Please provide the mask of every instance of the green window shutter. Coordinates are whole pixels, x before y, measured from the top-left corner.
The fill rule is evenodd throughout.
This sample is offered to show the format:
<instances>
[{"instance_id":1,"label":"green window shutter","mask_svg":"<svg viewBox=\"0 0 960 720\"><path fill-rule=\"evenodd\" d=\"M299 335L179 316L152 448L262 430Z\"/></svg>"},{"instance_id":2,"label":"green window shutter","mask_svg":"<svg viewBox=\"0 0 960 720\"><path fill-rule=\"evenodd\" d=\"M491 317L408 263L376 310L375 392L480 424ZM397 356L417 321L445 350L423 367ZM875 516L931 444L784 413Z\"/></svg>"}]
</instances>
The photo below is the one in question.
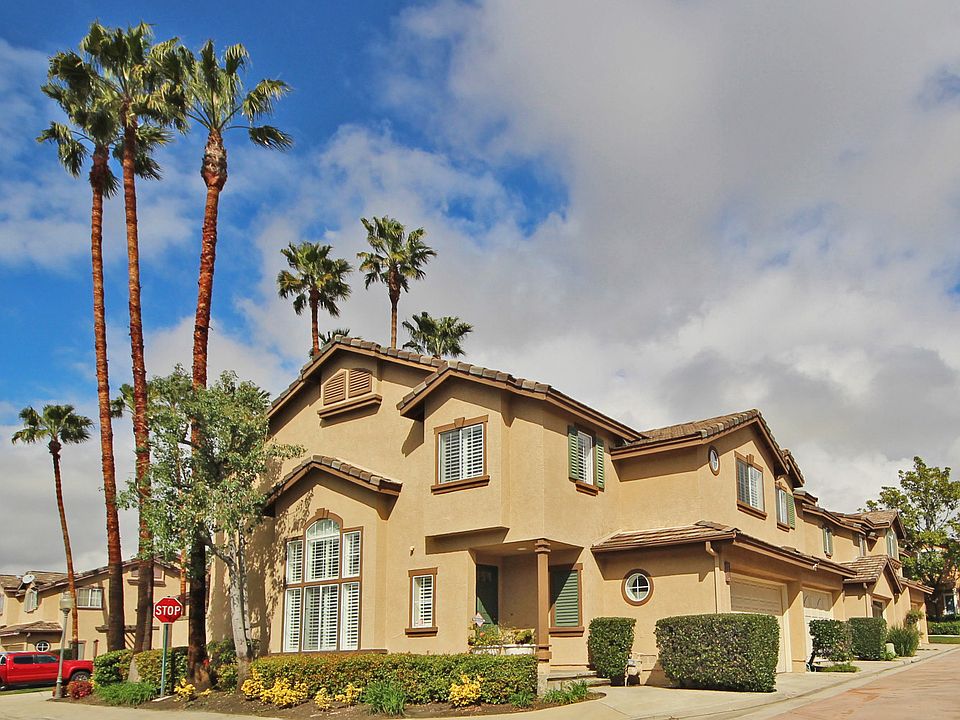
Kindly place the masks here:
<instances>
[{"instance_id":1,"label":"green window shutter","mask_svg":"<svg viewBox=\"0 0 960 720\"><path fill-rule=\"evenodd\" d=\"M575 570L558 569L550 571L551 603L553 610L553 627L578 627L580 623L580 606L579 571Z\"/></svg>"},{"instance_id":2,"label":"green window shutter","mask_svg":"<svg viewBox=\"0 0 960 720\"><path fill-rule=\"evenodd\" d=\"M604 450L604 443L601 438L597 437L595 443L595 450L596 460L595 464L596 480L596 486L600 489L604 489L605 477Z\"/></svg>"},{"instance_id":3,"label":"green window shutter","mask_svg":"<svg viewBox=\"0 0 960 720\"><path fill-rule=\"evenodd\" d=\"M787 497L787 505L788 523L790 528L796 528L796 509L794 496L788 492Z\"/></svg>"},{"instance_id":4,"label":"green window shutter","mask_svg":"<svg viewBox=\"0 0 960 720\"><path fill-rule=\"evenodd\" d=\"M577 429L572 425L568 427L568 455L569 479L574 480L579 480L579 462L578 460L579 454Z\"/></svg>"}]
</instances>

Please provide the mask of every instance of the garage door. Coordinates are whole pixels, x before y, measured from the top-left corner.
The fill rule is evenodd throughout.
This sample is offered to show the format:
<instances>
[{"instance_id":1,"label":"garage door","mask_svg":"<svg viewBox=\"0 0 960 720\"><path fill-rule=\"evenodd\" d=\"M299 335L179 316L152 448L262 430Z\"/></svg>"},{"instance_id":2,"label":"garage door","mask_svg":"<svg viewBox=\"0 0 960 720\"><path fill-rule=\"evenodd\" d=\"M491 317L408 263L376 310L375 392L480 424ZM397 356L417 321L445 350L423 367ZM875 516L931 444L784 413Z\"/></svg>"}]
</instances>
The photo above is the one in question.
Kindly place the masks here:
<instances>
[{"instance_id":1,"label":"garage door","mask_svg":"<svg viewBox=\"0 0 960 720\"><path fill-rule=\"evenodd\" d=\"M809 659L812 651L812 637L810 633L809 626L810 621L816 619L832 619L833 615L832 610L832 598L831 593L805 589L803 592L804 600L804 622L806 642L805 659Z\"/></svg>"},{"instance_id":2,"label":"garage door","mask_svg":"<svg viewBox=\"0 0 960 720\"><path fill-rule=\"evenodd\" d=\"M777 668L777 672L787 672L789 669L787 647L787 639L784 624L784 612L782 600L781 586L758 584L745 581L736 581L731 584L731 608L733 612L768 614L776 617L780 626L780 657Z\"/></svg>"}]
</instances>

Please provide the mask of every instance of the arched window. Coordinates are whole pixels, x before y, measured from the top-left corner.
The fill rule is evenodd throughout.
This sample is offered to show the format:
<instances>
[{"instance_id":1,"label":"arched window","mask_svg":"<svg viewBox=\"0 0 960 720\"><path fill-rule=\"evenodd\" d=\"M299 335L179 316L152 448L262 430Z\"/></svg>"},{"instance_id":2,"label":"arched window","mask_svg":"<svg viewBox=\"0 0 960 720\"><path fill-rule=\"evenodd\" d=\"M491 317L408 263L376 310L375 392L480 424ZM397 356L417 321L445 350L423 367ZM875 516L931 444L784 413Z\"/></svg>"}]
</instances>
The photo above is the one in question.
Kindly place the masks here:
<instances>
[{"instance_id":1,"label":"arched window","mask_svg":"<svg viewBox=\"0 0 960 720\"><path fill-rule=\"evenodd\" d=\"M284 615L283 652L359 650L360 595L362 528L343 528L340 519L325 512L322 517L309 525L302 536L288 541L286 545L286 585Z\"/></svg>"}]
</instances>

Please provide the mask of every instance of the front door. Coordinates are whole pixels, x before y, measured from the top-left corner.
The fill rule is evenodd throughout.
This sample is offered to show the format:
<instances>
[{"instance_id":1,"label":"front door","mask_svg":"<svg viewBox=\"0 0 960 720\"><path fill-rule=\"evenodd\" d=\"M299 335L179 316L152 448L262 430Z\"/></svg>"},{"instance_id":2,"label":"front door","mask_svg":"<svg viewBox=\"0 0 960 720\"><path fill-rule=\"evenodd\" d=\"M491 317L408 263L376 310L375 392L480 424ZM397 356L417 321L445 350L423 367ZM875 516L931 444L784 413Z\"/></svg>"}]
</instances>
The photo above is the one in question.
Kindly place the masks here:
<instances>
[{"instance_id":1,"label":"front door","mask_svg":"<svg viewBox=\"0 0 960 720\"><path fill-rule=\"evenodd\" d=\"M476 565L476 611L483 617L485 625L495 625L499 623L499 570L497 566L487 565Z\"/></svg>"}]
</instances>

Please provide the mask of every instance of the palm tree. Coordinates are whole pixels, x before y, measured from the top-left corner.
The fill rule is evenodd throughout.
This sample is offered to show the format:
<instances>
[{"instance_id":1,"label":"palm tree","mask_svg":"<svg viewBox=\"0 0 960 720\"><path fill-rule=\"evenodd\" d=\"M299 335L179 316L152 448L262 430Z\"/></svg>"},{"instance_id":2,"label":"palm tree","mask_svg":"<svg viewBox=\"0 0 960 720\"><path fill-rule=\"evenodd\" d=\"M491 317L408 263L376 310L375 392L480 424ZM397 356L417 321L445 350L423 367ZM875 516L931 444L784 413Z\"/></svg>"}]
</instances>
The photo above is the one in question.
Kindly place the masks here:
<instances>
[{"instance_id":1,"label":"palm tree","mask_svg":"<svg viewBox=\"0 0 960 720\"><path fill-rule=\"evenodd\" d=\"M105 505L109 585L108 589L107 642L109 650L124 649L123 561L118 517L116 479L110 406L103 279L102 228L103 199L114 195L120 185L109 164L110 150L119 146L120 133L116 118L101 107L90 69L76 53L59 53L51 58L47 83L40 89L59 104L71 125L54 122L38 136L37 141L56 144L60 162L71 175L78 178L88 156L93 159L88 177L92 192L91 229L91 250L93 289L94 340L99 407L102 469ZM166 141L166 134L156 127L142 126L139 130L137 173L140 177L158 178L158 168L150 153L151 148Z\"/></svg>"},{"instance_id":2,"label":"palm tree","mask_svg":"<svg viewBox=\"0 0 960 720\"><path fill-rule=\"evenodd\" d=\"M122 164L128 264L128 286L132 369L135 409L133 423L136 452L136 476L141 507L149 501L149 438L147 416L147 379L144 361L136 185L136 159L139 153L138 129L145 121L162 128L172 124L183 131L186 99L182 74L185 56L176 38L153 45L151 27L144 23L126 28L108 28L95 21L79 45L93 71L93 78L100 94L99 105L114 117L122 133ZM133 650L137 652L152 647L153 566L150 531L141 510L139 527L137 623Z\"/></svg>"},{"instance_id":3,"label":"palm tree","mask_svg":"<svg viewBox=\"0 0 960 720\"><path fill-rule=\"evenodd\" d=\"M63 539L67 569L68 587L73 601L72 620L72 644L75 649L79 645L77 601L73 561L62 491L60 460L62 444L76 444L89 439L89 430L93 423L89 418L76 414L72 405L45 405L41 414L32 407L23 408L19 415L24 427L13 435L12 440L15 444L19 442L32 444L46 440L48 449L52 457L56 497Z\"/></svg>"},{"instance_id":4,"label":"palm tree","mask_svg":"<svg viewBox=\"0 0 960 720\"><path fill-rule=\"evenodd\" d=\"M411 339L403 347L421 354L429 354L436 358L446 357L459 357L465 354L462 345L463 340L473 329L472 325L455 316L446 316L438 318L434 318L424 311L418 315L414 315L410 321L404 321L403 326L408 332Z\"/></svg>"},{"instance_id":5,"label":"palm tree","mask_svg":"<svg viewBox=\"0 0 960 720\"><path fill-rule=\"evenodd\" d=\"M409 279L421 280L425 275L423 267L437 253L422 241L425 231L422 227L405 235L405 227L395 219L385 216L371 221L361 217L361 222L367 231L367 240L373 252L359 252L358 257L361 261L360 270L365 273L365 288L378 281L387 285L391 306L391 347L396 349L397 321L397 307L402 290L409 292Z\"/></svg>"},{"instance_id":6,"label":"palm tree","mask_svg":"<svg viewBox=\"0 0 960 720\"><path fill-rule=\"evenodd\" d=\"M336 328L328 331L319 333L319 345L322 347L331 342L339 336L342 337L358 337L351 335L351 328Z\"/></svg>"},{"instance_id":7,"label":"palm tree","mask_svg":"<svg viewBox=\"0 0 960 720\"><path fill-rule=\"evenodd\" d=\"M321 307L333 317L338 317L340 311L337 303L349 297L351 290L345 278L353 269L346 260L328 257L333 246L307 242L297 244L291 243L281 251L293 273L284 269L277 275L278 295L283 298L293 297L293 308L299 316L308 306L311 314L312 348L311 356L319 354L320 338L318 322L318 312Z\"/></svg>"}]
</instances>

